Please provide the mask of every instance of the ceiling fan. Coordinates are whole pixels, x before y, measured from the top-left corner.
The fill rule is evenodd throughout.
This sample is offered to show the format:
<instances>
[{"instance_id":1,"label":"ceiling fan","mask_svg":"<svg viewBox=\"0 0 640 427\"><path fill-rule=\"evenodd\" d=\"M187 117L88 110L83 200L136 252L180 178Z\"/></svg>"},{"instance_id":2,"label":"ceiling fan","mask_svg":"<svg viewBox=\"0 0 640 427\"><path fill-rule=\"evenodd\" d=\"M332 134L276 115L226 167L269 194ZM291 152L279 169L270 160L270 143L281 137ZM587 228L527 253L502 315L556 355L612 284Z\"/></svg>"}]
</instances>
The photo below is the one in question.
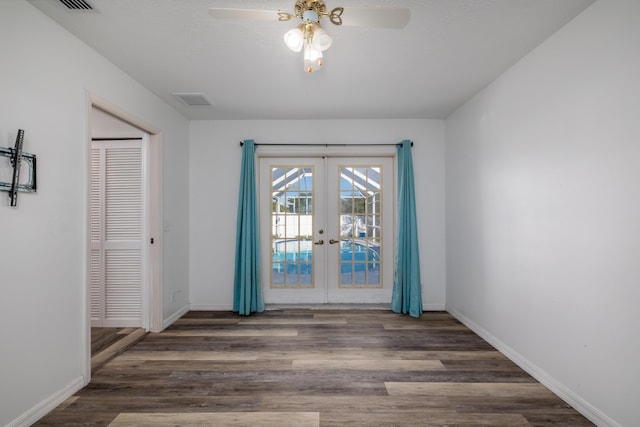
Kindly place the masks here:
<instances>
[{"instance_id":1,"label":"ceiling fan","mask_svg":"<svg viewBox=\"0 0 640 427\"><path fill-rule=\"evenodd\" d=\"M218 8L209 8L209 13L213 18L222 19L277 21L287 21L297 18L302 21L297 27L288 31L284 35L285 44L294 52L299 52L304 49L304 70L309 73L316 71L323 66L323 56L322 52L330 47L333 41L332 37L320 26L320 19L326 17L333 25L361 26L398 29L406 27L411 13L408 8L383 7L372 7L366 8L358 7L348 8L338 7L328 10L323 0L296 0L292 13L280 11Z\"/></svg>"}]
</instances>

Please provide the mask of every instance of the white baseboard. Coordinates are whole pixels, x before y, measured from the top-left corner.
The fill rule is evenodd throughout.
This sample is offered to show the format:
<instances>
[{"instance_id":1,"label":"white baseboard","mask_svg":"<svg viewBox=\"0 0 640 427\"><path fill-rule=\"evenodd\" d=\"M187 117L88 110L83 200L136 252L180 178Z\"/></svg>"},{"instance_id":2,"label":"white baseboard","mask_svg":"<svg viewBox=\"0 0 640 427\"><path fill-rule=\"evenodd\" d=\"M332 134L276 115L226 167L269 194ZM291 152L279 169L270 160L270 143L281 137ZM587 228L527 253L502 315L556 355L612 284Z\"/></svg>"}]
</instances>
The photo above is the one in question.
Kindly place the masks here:
<instances>
[{"instance_id":1,"label":"white baseboard","mask_svg":"<svg viewBox=\"0 0 640 427\"><path fill-rule=\"evenodd\" d=\"M230 311L233 309L232 305L227 305L219 304L221 305L213 304L190 304L190 310L197 311ZM446 309L445 304L423 304L423 311L445 311ZM180 314L183 315L184 313Z\"/></svg>"},{"instance_id":2,"label":"white baseboard","mask_svg":"<svg viewBox=\"0 0 640 427\"><path fill-rule=\"evenodd\" d=\"M68 384L60 390L37 404L20 416L7 424L7 427L26 427L30 426L42 418L59 405L87 384L83 375Z\"/></svg>"},{"instance_id":3,"label":"white baseboard","mask_svg":"<svg viewBox=\"0 0 640 427\"><path fill-rule=\"evenodd\" d=\"M444 311L447 309L446 308L445 304L427 304L423 303L423 311Z\"/></svg>"},{"instance_id":4,"label":"white baseboard","mask_svg":"<svg viewBox=\"0 0 640 427\"><path fill-rule=\"evenodd\" d=\"M190 306L184 306L173 314L167 318L163 320L162 326L162 330L166 329L169 326L185 314L190 310Z\"/></svg>"},{"instance_id":5,"label":"white baseboard","mask_svg":"<svg viewBox=\"0 0 640 427\"><path fill-rule=\"evenodd\" d=\"M449 309L449 313L490 344L546 387L599 427L623 427L606 415L538 366L510 347L486 330L457 311Z\"/></svg>"},{"instance_id":6,"label":"white baseboard","mask_svg":"<svg viewBox=\"0 0 640 427\"><path fill-rule=\"evenodd\" d=\"M232 305L220 304L191 304L190 309L194 311L232 311L233 307Z\"/></svg>"}]
</instances>

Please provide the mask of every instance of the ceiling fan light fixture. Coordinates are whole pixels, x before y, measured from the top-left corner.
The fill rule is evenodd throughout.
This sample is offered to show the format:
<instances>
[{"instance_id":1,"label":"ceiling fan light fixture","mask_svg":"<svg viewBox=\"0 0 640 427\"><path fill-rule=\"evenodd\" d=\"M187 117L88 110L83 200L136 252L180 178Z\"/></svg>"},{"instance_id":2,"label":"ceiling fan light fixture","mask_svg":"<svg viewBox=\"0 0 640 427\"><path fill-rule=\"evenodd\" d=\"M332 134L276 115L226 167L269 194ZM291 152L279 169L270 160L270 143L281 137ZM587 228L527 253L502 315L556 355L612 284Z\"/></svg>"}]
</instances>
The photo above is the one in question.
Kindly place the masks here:
<instances>
[{"instance_id":1,"label":"ceiling fan light fixture","mask_svg":"<svg viewBox=\"0 0 640 427\"><path fill-rule=\"evenodd\" d=\"M295 0L293 12L243 9L209 8L209 14L216 19L230 19L277 20L282 22L299 19L299 26L284 33L284 42L289 49L295 52L299 52L304 49L304 69L308 72L317 71L322 65L322 52L328 49L333 43L333 39L320 25L321 18L327 18L333 24L339 26L368 26L382 28L402 29L409 23L410 9L397 7L358 7L348 8L347 13L343 7L338 7L328 10L323 0Z\"/></svg>"},{"instance_id":2,"label":"ceiling fan light fixture","mask_svg":"<svg viewBox=\"0 0 640 427\"><path fill-rule=\"evenodd\" d=\"M316 48L312 42L306 41L304 47L304 68L305 72L310 73L318 70L322 67L323 63L323 55L321 50Z\"/></svg>"},{"instance_id":3,"label":"ceiling fan light fixture","mask_svg":"<svg viewBox=\"0 0 640 427\"><path fill-rule=\"evenodd\" d=\"M301 29L298 27L287 31L284 35L284 41L287 47L291 50L295 52L300 52L303 48L305 37Z\"/></svg>"},{"instance_id":4,"label":"ceiling fan light fixture","mask_svg":"<svg viewBox=\"0 0 640 427\"><path fill-rule=\"evenodd\" d=\"M318 27L314 33L312 43L316 49L321 50L319 51L324 51L330 47L333 41L332 37L322 28Z\"/></svg>"}]
</instances>

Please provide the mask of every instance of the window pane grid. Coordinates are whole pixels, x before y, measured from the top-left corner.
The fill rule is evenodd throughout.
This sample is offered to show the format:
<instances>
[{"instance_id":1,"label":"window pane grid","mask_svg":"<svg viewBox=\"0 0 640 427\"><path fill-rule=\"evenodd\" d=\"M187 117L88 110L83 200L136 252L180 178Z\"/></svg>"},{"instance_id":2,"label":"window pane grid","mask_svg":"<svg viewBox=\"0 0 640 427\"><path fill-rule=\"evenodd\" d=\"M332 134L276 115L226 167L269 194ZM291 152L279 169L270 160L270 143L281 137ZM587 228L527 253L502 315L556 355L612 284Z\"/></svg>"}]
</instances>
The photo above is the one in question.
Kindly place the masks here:
<instances>
[{"instance_id":1,"label":"window pane grid","mask_svg":"<svg viewBox=\"0 0 640 427\"><path fill-rule=\"evenodd\" d=\"M341 239L339 261L339 288L381 288L381 238L382 234L381 217L382 198L381 187L382 166L339 166L339 173L340 190L339 195L339 234Z\"/></svg>"},{"instance_id":2,"label":"window pane grid","mask_svg":"<svg viewBox=\"0 0 640 427\"><path fill-rule=\"evenodd\" d=\"M270 288L314 288L313 271L313 245L312 241L313 219L313 197L314 193L313 166L273 166L271 170L271 193L272 197L271 218L272 229L271 234L272 262Z\"/></svg>"}]
</instances>

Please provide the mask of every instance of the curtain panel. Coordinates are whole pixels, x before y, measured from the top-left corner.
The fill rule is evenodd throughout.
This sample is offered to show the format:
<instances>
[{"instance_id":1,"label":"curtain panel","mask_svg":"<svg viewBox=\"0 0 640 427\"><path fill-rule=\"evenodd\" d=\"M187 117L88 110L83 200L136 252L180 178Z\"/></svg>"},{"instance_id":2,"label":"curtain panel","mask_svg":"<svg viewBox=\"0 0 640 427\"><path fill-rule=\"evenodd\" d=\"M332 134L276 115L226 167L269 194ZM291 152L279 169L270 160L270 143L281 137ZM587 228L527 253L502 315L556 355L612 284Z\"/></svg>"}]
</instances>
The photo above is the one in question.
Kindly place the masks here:
<instances>
[{"instance_id":1,"label":"curtain panel","mask_svg":"<svg viewBox=\"0 0 640 427\"><path fill-rule=\"evenodd\" d=\"M245 140L242 149L242 159L237 221L233 311L243 315L249 315L254 312L263 312L264 308L260 270L259 222L256 187L255 152L256 146L254 140Z\"/></svg>"},{"instance_id":2,"label":"curtain panel","mask_svg":"<svg viewBox=\"0 0 640 427\"><path fill-rule=\"evenodd\" d=\"M393 289L391 304L392 311L418 318L422 313L421 278L420 269L415 194L413 167L410 141L406 140L397 146L398 180L398 230Z\"/></svg>"}]
</instances>

